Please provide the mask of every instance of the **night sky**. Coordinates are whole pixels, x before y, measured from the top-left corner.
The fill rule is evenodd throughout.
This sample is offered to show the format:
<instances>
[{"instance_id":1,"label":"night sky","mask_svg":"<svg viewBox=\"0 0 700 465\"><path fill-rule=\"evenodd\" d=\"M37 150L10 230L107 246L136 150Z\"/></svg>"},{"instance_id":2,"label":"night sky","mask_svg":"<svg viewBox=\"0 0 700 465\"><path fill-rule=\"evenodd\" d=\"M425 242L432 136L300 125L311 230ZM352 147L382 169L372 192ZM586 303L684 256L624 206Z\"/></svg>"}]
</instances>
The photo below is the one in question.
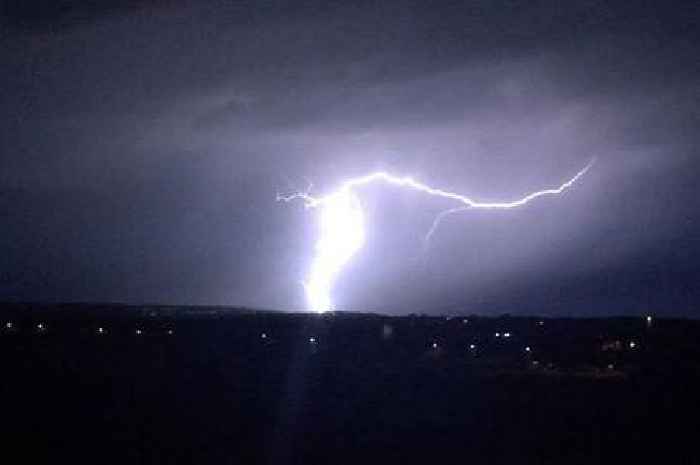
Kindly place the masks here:
<instances>
[{"instance_id":1,"label":"night sky","mask_svg":"<svg viewBox=\"0 0 700 465\"><path fill-rule=\"evenodd\" d=\"M305 189L311 181L317 193L329 192L346 178L384 169L483 200L507 200L564 182L595 156L598 163L571 191L510 211L472 211L446 218L426 252L420 243L435 214L455 204L386 186L373 186L360 192L368 217L367 244L340 276L334 294L339 309L384 312L579 315L645 314L697 316L700 299L700 7L697 2L576 1L330 2L123 1L9 0L0 7L0 301L106 301L132 303L217 304L287 310L304 309L302 281L310 265L315 237L314 211L275 201L277 193Z\"/></svg>"}]
</instances>

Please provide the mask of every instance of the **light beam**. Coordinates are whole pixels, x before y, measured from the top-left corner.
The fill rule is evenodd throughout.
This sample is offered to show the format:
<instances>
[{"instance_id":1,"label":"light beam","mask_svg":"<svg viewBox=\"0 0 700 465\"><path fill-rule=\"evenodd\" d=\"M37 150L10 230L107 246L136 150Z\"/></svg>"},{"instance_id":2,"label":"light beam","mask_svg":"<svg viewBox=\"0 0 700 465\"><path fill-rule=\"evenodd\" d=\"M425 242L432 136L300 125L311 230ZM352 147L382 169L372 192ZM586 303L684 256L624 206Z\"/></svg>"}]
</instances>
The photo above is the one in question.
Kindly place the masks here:
<instances>
[{"instance_id":1,"label":"light beam","mask_svg":"<svg viewBox=\"0 0 700 465\"><path fill-rule=\"evenodd\" d=\"M430 186L408 177L398 177L382 171L374 172L367 175L350 179L341 184L339 188L329 194L318 197L310 194L311 187L306 191L284 196L278 194L277 200L285 202L302 200L307 208L320 208L319 221L319 237L315 246L315 254L308 277L304 282L308 304L311 309L320 313L334 309L331 296L332 285L344 266L365 243L364 217L362 206L354 190L359 187L373 183L380 182L399 187L412 189L433 196L450 199L462 205L439 213L423 241L427 243L445 216L471 208L490 209L508 209L520 207L540 197L559 195L576 183L594 164L594 158L588 164L571 178L558 187L533 192L515 200L498 202L481 202L466 196Z\"/></svg>"}]
</instances>

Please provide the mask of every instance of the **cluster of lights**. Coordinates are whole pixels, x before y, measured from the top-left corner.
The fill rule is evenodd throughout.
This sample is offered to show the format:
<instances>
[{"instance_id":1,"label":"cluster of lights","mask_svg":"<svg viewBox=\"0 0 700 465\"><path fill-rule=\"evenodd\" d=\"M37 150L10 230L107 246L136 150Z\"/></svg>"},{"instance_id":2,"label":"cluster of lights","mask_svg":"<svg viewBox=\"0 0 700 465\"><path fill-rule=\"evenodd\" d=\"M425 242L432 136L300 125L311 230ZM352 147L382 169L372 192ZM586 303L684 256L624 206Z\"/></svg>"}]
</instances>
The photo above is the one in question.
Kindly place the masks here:
<instances>
[{"instance_id":1,"label":"cluster of lights","mask_svg":"<svg viewBox=\"0 0 700 465\"><path fill-rule=\"evenodd\" d=\"M98 335L103 335L107 333L107 329L101 326L99 327L98 327L96 331ZM140 328L136 328L133 333L138 336L143 335L144 331ZM170 336L175 334L173 329L166 329L166 334Z\"/></svg>"},{"instance_id":2,"label":"cluster of lights","mask_svg":"<svg viewBox=\"0 0 700 465\"><path fill-rule=\"evenodd\" d=\"M513 334L508 331L504 332L495 332L494 334L496 338L510 338ZM47 328L45 323L37 323L35 327L38 332L44 332ZM628 346L632 351L638 347L638 343L631 339L628 343ZM7 330L11 330L15 327L13 322L9 321L4 324L4 328ZM317 340L315 336L310 336L308 339L308 343L313 346L317 345ZM101 326L96 329L97 334L102 335L107 333L107 330ZM439 347L438 341L431 341L430 346L433 350L437 350ZM470 352L474 353L478 346L472 342L468 347ZM260 339L267 340L269 336L265 331L260 334ZM524 350L527 354L531 354L533 350L531 346L525 346ZM143 330L140 328L136 328L134 332L138 336L143 335ZM174 333L173 329L169 329L165 332L169 335L173 335ZM652 318L651 316L647 316L645 321L651 322ZM536 366L539 365L539 361L535 360L531 363ZM611 364L607 366L610 370L614 369L614 365ZM542 326L544 322L539 320L538 325ZM468 319L464 319L462 323L467 323Z\"/></svg>"},{"instance_id":3,"label":"cluster of lights","mask_svg":"<svg viewBox=\"0 0 700 465\"><path fill-rule=\"evenodd\" d=\"M439 348L439 343L435 341L430 344L431 348L435 350ZM470 351L474 351L477 349L477 345L473 343L471 343L468 347ZM524 351L530 354L533 350L531 346L525 346ZM505 337L511 337L506 335L511 333L506 333L502 335ZM498 338L499 336L500 338L500 333L496 333Z\"/></svg>"},{"instance_id":4,"label":"cluster of lights","mask_svg":"<svg viewBox=\"0 0 700 465\"><path fill-rule=\"evenodd\" d=\"M47 328L45 323L39 323L35 325L35 329L39 332L44 332ZM107 330L104 326L100 326L95 329L96 334L101 335L107 334ZM14 323L8 321L3 325L6 330L11 330L15 328ZM318 341L316 337L312 336L308 338L308 343L312 345L316 345ZM135 335L140 336L144 334L144 332L141 328L137 328L133 330ZM260 338L263 340L267 340L270 336L265 332L260 333ZM174 329L167 329L166 332L167 335L174 335Z\"/></svg>"},{"instance_id":5,"label":"cluster of lights","mask_svg":"<svg viewBox=\"0 0 700 465\"><path fill-rule=\"evenodd\" d=\"M34 325L34 329L38 332L44 332L48 329L46 323L41 322ZM5 330L13 330L16 328L14 323L10 321L5 322L3 326ZM95 329L95 333L99 335L107 334L107 330L104 326L100 326ZM137 335L142 335L144 331L140 328L136 328L133 332ZM175 334L173 329L167 329L165 334L171 335Z\"/></svg>"}]
</instances>

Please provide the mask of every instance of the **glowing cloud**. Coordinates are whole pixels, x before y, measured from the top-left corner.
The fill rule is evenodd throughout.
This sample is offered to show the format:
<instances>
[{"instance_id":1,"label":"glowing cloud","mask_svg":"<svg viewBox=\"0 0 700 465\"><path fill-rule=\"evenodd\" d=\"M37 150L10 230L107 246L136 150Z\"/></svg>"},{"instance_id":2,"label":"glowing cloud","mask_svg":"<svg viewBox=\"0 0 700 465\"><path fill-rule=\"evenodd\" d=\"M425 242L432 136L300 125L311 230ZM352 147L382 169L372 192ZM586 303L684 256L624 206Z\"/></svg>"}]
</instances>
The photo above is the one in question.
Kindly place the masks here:
<instances>
[{"instance_id":1,"label":"glowing cloud","mask_svg":"<svg viewBox=\"0 0 700 465\"><path fill-rule=\"evenodd\" d=\"M333 283L344 266L364 244L365 239L364 216L361 204L355 192L355 188L378 182L419 191L429 195L452 200L462 205L439 213L426 236L425 241L429 240L445 216L472 208L489 209L508 209L520 207L540 197L561 194L569 188L590 169L595 160L591 160L584 168L558 187L533 192L515 200L502 202L480 202L459 194L432 187L417 181L410 177L398 177L385 172L374 172L364 176L347 180L336 190L328 195L317 197L311 195L309 191L296 193L286 196L278 195L276 200L287 202L295 200L302 200L307 208L319 208L319 236L315 248L315 256L308 276L304 283L308 304L311 309L318 312L325 312L333 309L331 294Z\"/></svg>"}]
</instances>

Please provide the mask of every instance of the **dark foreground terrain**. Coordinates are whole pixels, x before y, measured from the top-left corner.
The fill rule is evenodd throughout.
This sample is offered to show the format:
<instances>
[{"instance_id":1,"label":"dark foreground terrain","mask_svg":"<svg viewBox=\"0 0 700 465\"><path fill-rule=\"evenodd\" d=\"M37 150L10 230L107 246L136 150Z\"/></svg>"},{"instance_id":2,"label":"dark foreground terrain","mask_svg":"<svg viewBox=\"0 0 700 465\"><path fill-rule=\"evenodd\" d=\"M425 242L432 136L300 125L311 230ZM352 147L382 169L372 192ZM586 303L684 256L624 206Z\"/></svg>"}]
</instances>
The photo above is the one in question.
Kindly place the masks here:
<instances>
[{"instance_id":1,"label":"dark foreground terrain","mask_svg":"<svg viewBox=\"0 0 700 465\"><path fill-rule=\"evenodd\" d=\"M489 464L700 463L700 323L693 321L634 318L595 320L516 318L431 318L414 316L397 318L355 314L301 315L215 309L136 308L109 306L57 306L7 305L0 308L0 454L3 463L177 464L330 463L337 464L438 463Z\"/></svg>"}]
</instances>

